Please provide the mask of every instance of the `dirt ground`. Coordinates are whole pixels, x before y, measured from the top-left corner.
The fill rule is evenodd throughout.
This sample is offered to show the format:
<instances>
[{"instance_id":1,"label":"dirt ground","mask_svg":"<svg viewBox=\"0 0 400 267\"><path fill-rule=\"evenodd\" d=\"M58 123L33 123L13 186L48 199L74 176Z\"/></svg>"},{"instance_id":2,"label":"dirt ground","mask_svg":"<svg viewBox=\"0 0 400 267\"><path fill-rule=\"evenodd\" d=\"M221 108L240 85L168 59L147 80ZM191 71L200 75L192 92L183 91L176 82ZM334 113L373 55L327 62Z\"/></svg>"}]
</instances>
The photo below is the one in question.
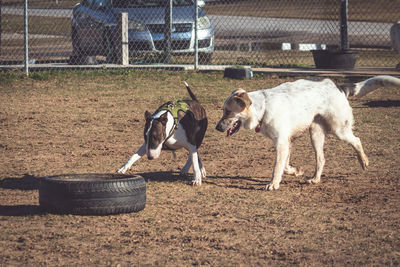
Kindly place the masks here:
<instances>
[{"instance_id":1,"label":"dirt ground","mask_svg":"<svg viewBox=\"0 0 400 267\"><path fill-rule=\"evenodd\" d=\"M223 78L223 73L207 73L152 71L100 72L70 72L51 74L31 74L31 79L8 78L2 74L0 85L0 266L71 266L82 264L89 266L185 266L193 265L212 266L279 266L298 265L303 266L342 265L400 266L400 134L400 90L384 88L356 101L351 101L355 118L355 134L360 137L370 161L370 166L366 172L362 170L351 147L333 137L327 139L325 147L326 163L321 184L307 185L302 178L284 175L280 190L269 192L263 190L271 177L274 160L274 149L271 141L258 134L242 129L233 137L229 138L215 130L215 125L222 113L220 109L224 100L232 90L242 87L250 91L274 86L295 79L258 75L252 80L242 81ZM176 160L170 152L163 152L160 159L153 161L142 159L128 172L142 174L146 178L147 194L146 208L140 212L109 216L52 215L41 212L38 200L39 178L50 175L77 173L114 173L143 142L144 110L153 111L164 102L174 98L188 98L182 81L187 81L207 110L209 125L200 153L208 175L199 187L190 186L190 179L180 178L179 171L186 159L187 151L178 151ZM312 176L314 169L314 156L307 132L293 141L292 163L305 169L305 178Z\"/></svg>"}]
</instances>

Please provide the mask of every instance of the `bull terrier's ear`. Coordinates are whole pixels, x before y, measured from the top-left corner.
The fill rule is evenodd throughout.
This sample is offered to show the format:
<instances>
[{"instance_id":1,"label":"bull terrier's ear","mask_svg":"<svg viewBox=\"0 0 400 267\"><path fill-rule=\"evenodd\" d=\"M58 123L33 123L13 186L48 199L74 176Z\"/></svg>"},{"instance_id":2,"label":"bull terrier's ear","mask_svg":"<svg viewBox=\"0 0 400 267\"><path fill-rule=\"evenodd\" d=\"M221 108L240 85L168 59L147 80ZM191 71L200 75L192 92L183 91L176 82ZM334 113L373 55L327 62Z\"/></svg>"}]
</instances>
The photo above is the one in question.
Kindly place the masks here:
<instances>
[{"instance_id":1,"label":"bull terrier's ear","mask_svg":"<svg viewBox=\"0 0 400 267\"><path fill-rule=\"evenodd\" d=\"M164 125L166 125L168 120L167 112L166 112L159 117L159 121Z\"/></svg>"},{"instance_id":2,"label":"bull terrier's ear","mask_svg":"<svg viewBox=\"0 0 400 267\"><path fill-rule=\"evenodd\" d=\"M145 113L145 118L146 120L150 119L152 115L151 114L150 112L146 110Z\"/></svg>"},{"instance_id":3,"label":"bull terrier's ear","mask_svg":"<svg viewBox=\"0 0 400 267\"><path fill-rule=\"evenodd\" d=\"M249 107L252 103L252 102L247 93L248 92L241 92L234 96L234 100L243 108Z\"/></svg>"}]
</instances>

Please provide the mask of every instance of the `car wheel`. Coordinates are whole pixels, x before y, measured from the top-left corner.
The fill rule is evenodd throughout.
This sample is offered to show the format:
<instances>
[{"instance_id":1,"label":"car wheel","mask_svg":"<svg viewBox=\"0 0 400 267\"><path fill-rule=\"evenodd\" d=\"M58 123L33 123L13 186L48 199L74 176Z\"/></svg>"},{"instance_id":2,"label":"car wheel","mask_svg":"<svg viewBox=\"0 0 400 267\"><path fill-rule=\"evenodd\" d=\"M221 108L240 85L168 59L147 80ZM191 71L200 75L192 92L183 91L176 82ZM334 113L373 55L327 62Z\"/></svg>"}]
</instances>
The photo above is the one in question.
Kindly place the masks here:
<instances>
[{"instance_id":1,"label":"car wheel","mask_svg":"<svg viewBox=\"0 0 400 267\"><path fill-rule=\"evenodd\" d=\"M81 49L79 44L79 40L77 36L76 31L73 27L71 31L72 45L73 49L72 54L69 59L69 64L72 65L94 65L98 64L98 62L95 55L90 55L85 51Z\"/></svg>"},{"instance_id":2,"label":"car wheel","mask_svg":"<svg viewBox=\"0 0 400 267\"><path fill-rule=\"evenodd\" d=\"M41 179L39 190L39 200L40 208L45 211L50 213L65 214L90 215L105 215L134 212L137 212L145 208L146 198L146 187L144 177L137 175L111 174L69 174L45 177Z\"/></svg>"},{"instance_id":3,"label":"car wheel","mask_svg":"<svg viewBox=\"0 0 400 267\"><path fill-rule=\"evenodd\" d=\"M118 57L119 57L118 52L116 49L112 48L110 52L109 50L107 54L106 61L107 63L116 64L120 63L119 62Z\"/></svg>"},{"instance_id":4,"label":"car wheel","mask_svg":"<svg viewBox=\"0 0 400 267\"><path fill-rule=\"evenodd\" d=\"M79 45L79 41L77 37L76 31L73 27L71 31L72 49L73 47L72 54L69 60L69 64L73 65L77 65L84 64L85 62L85 58L84 53L80 50Z\"/></svg>"},{"instance_id":5,"label":"car wheel","mask_svg":"<svg viewBox=\"0 0 400 267\"><path fill-rule=\"evenodd\" d=\"M198 56L198 60L199 64L201 64L206 65L211 63L212 53L199 53Z\"/></svg>"}]
</instances>

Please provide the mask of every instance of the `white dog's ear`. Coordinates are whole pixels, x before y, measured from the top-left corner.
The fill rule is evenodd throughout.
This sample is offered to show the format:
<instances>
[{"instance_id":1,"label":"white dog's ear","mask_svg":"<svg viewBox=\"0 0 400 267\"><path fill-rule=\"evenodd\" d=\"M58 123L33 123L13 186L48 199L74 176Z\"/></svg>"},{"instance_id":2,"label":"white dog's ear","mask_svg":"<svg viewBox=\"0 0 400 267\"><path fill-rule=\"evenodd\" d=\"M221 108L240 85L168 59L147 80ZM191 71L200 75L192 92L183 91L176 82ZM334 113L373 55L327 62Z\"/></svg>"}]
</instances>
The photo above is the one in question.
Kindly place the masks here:
<instances>
[{"instance_id":1,"label":"white dog's ear","mask_svg":"<svg viewBox=\"0 0 400 267\"><path fill-rule=\"evenodd\" d=\"M233 91L232 91L231 95L237 95L241 93L245 93L247 91L241 88L239 88L237 89Z\"/></svg>"},{"instance_id":2,"label":"white dog's ear","mask_svg":"<svg viewBox=\"0 0 400 267\"><path fill-rule=\"evenodd\" d=\"M244 108L249 107L252 103L252 102L247 93L247 92L243 91L245 92L240 92L236 94L233 98L240 106L240 107L244 109Z\"/></svg>"},{"instance_id":3,"label":"white dog's ear","mask_svg":"<svg viewBox=\"0 0 400 267\"><path fill-rule=\"evenodd\" d=\"M151 118L152 114L148 111L146 109L145 114L145 119L147 120Z\"/></svg>"}]
</instances>

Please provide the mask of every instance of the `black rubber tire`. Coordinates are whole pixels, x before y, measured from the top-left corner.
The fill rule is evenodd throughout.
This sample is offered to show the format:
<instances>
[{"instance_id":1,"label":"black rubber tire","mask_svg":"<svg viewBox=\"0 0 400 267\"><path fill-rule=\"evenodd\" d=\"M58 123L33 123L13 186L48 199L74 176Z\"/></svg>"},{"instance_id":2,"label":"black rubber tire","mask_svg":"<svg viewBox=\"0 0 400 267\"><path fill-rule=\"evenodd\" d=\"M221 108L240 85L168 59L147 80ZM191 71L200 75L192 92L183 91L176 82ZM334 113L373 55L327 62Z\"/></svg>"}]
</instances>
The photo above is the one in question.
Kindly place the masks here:
<instances>
[{"instance_id":1,"label":"black rubber tire","mask_svg":"<svg viewBox=\"0 0 400 267\"><path fill-rule=\"evenodd\" d=\"M236 79L249 79L253 77L252 70L249 68L225 68L224 75L224 77Z\"/></svg>"},{"instance_id":2,"label":"black rubber tire","mask_svg":"<svg viewBox=\"0 0 400 267\"><path fill-rule=\"evenodd\" d=\"M39 203L42 210L49 213L87 215L107 215L134 212L137 212L145 208L146 200L146 186L144 178L138 175L110 174L71 174L67 175L61 175L45 177L41 179L39 190Z\"/></svg>"}]
</instances>

